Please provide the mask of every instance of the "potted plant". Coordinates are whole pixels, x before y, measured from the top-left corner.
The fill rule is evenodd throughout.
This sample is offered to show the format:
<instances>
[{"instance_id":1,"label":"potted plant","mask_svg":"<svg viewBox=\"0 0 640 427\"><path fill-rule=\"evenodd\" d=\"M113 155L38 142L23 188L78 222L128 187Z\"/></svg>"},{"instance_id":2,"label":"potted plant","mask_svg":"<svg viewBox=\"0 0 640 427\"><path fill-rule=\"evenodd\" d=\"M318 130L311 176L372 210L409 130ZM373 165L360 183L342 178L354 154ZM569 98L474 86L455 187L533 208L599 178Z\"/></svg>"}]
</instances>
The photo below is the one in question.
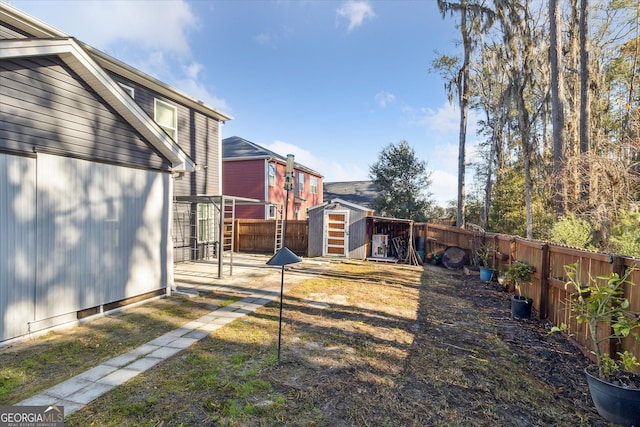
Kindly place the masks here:
<instances>
[{"instance_id":1,"label":"potted plant","mask_svg":"<svg viewBox=\"0 0 640 427\"><path fill-rule=\"evenodd\" d=\"M489 282L492 278L494 273L494 269L492 267L493 262L494 250L492 246L488 245L484 245L476 251L476 255L479 262L480 274L480 279L485 282Z\"/></svg>"},{"instance_id":2,"label":"potted plant","mask_svg":"<svg viewBox=\"0 0 640 427\"><path fill-rule=\"evenodd\" d=\"M506 271L505 271L503 266L502 265L498 265L495 270L495 274L498 282L501 286L506 287L507 285L507 280Z\"/></svg>"},{"instance_id":3,"label":"potted plant","mask_svg":"<svg viewBox=\"0 0 640 427\"><path fill-rule=\"evenodd\" d=\"M631 272L637 270L635 266L627 270L621 277L616 272L606 276L590 277L586 285L579 280L579 262L565 266L568 281L565 287L572 289L571 308L577 322L587 324L588 336L596 361L597 373L592 373L585 369L590 392L596 408L602 417L614 423L630 425L640 425L640 376L631 373L639 364L635 357L629 352L618 353L619 360L614 360L605 350L605 342L611 339L622 339L632 335L640 344L640 316L630 310L629 301L625 295L625 286L636 285L628 279ZM551 330L567 330L568 326L564 325Z\"/></svg>"},{"instance_id":4,"label":"potted plant","mask_svg":"<svg viewBox=\"0 0 640 427\"><path fill-rule=\"evenodd\" d=\"M529 319L531 315L531 310L533 302L532 298L522 295L521 285L530 282L534 271L535 270L533 266L522 261L516 260L509 267L506 274L507 281L513 283L516 292L511 299L511 317L519 319Z\"/></svg>"},{"instance_id":5,"label":"potted plant","mask_svg":"<svg viewBox=\"0 0 640 427\"><path fill-rule=\"evenodd\" d=\"M438 252L434 252L431 254L431 258L430 261L432 265L439 265L441 261L441 256Z\"/></svg>"}]
</instances>

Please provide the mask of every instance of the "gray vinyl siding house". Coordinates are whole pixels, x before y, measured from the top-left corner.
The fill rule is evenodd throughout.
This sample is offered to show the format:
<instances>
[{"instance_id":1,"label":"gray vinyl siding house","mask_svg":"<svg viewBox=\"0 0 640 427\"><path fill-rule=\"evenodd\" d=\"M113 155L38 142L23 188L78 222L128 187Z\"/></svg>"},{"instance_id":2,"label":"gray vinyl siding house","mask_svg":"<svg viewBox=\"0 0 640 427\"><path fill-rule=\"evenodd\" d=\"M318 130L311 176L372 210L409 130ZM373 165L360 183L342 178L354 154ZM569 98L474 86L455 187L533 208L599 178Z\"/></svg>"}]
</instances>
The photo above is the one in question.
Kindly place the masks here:
<instances>
[{"instance_id":1,"label":"gray vinyl siding house","mask_svg":"<svg viewBox=\"0 0 640 427\"><path fill-rule=\"evenodd\" d=\"M136 300L168 293L173 285L174 242L174 196L220 191L220 124L230 118L144 74L24 14L6 3L0 3L0 242L0 343L63 324ZM177 116L175 133L171 136L154 118L156 99L175 107ZM127 88L135 89L132 98Z\"/></svg>"}]
</instances>

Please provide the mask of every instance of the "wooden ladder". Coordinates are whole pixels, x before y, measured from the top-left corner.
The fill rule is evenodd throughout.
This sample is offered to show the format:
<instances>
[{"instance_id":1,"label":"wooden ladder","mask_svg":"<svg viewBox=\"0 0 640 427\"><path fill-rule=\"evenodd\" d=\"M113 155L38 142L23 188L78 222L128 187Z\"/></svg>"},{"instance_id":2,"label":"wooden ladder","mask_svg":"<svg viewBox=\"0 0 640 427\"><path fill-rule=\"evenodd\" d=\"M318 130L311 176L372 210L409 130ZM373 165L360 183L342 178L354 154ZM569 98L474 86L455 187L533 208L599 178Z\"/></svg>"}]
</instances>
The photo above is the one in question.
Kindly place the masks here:
<instances>
[{"instance_id":1,"label":"wooden ladder","mask_svg":"<svg viewBox=\"0 0 640 427\"><path fill-rule=\"evenodd\" d=\"M281 206L278 207L280 208L276 208L275 231L275 235L274 254L278 252L282 247L283 239L284 225L283 214L283 210Z\"/></svg>"}]
</instances>

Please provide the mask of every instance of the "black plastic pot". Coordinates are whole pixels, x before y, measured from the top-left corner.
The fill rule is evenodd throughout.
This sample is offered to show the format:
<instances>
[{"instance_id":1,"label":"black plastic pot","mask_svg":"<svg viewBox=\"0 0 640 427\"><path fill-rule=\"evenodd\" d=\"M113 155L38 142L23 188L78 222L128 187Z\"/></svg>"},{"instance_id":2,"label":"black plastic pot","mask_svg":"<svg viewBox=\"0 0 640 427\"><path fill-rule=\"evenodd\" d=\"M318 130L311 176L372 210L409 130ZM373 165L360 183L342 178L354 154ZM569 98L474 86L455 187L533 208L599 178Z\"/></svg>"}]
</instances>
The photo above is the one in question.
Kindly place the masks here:
<instances>
[{"instance_id":1,"label":"black plastic pot","mask_svg":"<svg viewBox=\"0 0 640 427\"><path fill-rule=\"evenodd\" d=\"M514 295L511 300L511 317L518 319L529 319L531 316L531 311L533 300L530 298Z\"/></svg>"},{"instance_id":2,"label":"black plastic pot","mask_svg":"<svg viewBox=\"0 0 640 427\"><path fill-rule=\"evenodd\" d=\"M622 387L605 381L591 374L585 369L588 384L592 399L597 410L600 415L607 420L614 423L631 426L640 426L640 390Z\"/></svg>"}]
</instances>

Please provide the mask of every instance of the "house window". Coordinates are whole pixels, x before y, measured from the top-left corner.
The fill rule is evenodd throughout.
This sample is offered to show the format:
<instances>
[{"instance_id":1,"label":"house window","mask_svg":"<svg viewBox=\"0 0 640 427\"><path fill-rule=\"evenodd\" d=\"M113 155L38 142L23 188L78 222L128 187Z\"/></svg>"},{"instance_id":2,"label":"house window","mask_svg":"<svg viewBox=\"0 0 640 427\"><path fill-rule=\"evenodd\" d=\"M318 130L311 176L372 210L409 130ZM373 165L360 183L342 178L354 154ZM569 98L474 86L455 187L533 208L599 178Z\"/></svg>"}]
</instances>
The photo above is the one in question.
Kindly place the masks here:
<instances>
[{"instance_id":1,"label":"house window","mask_svg":"<svg viewBox=\"0 0 640 427\"><path fill-rule=\"evenodd\" d=\"M135 98L135 91L132 87L119 83L120 87L133 99Z\"/></svg>"},{"instance_id":2,"label":"house window","mask_svg":"<svg viewBox=\"0 0 640 427\"><path fill-rule=\"evenodd\" d=\"M268 175L268 182L269 186L275 186L276 184L276 166L273 164L269 164Z\"/></svg>"},{"instance_id":3,"label":"house window","mask_svg":"<svg viewBox=\"0 0 640 427\"><path fill-rule=\"evenodd\" d=\"M318 179L315 177L310 177L310 190L311 194L317 194L318 192Z\"/></svg>"},{"instance_id":4,"label":"house window","mask_svg":"<svg viewBox=\"0 0 640 427\"><path fill-rule=\"evenodd\" d=\"M300 172L298 174L298 194L301 195L304 193L304 179L305 181L304 173Z\"/></svg>"},{"instance_id":5,"label":"house window","mask_svg":"<svg viewBox=\"0 0 640 427\"><path fill-rule=\"evenodd\" d=\"M215 240L213 215L214 213L214 208L213 204L197 204L198 218L198 242L210 242Z\"/></svg>"},{"instance_id":6,"label":"house window","mask_svg":"<svg viewBox=\"0 0 640 427\"><path fill-rule=\"evenodd\" d=\"M155 98L155 109L154 120L172 139L177 140L177 109L176 107Z\"/></svg>"},{"instance_id":7,"label":"house window","mask_svg":"<svg viewBox=\"0 0 640 427\"><path fill-rule=\"evenodd\" d=\"M269 208L268 219L275 219L276 217L277 211L277 207L274 205L269 205Z\"/></svg>"}]
</instances>

